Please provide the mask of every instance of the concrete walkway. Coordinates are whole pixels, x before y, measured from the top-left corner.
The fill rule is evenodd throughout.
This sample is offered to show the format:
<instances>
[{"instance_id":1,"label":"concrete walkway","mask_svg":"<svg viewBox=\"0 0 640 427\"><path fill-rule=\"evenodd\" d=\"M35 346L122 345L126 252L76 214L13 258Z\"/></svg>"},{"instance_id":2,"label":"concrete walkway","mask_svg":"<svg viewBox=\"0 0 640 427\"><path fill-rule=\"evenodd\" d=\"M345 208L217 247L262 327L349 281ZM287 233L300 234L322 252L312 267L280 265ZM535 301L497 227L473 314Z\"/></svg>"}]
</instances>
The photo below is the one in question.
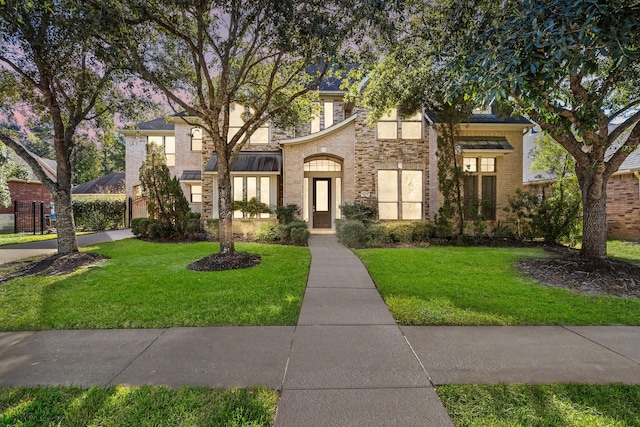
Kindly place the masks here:
<instances>
[{"instance_id":1,"label":"concrete walkway","mask_svg":"<svg viewBox=\"0 0 640 427\"><path fill-rule=\"evenodd\" d=\"M0 246L0 264L11 262L21 259L31 257L42 255L53 254L57 253L57 239L53 239L19 244ZM117 230L97 232L95 233L77 236L78 247L88 246L100 243L119 240L132 237L134 236L128 228L124 230Z\"/></svg>"},{"instance_id":2,"label":"concrete walkway","mask_svg":"<svg viewBox=\"0 0 640 427\"><path fill-rule=\"evenodd\" d=\"M262 385L283 391L275 426L453 426L433 387L453 383L535 383L568 382L602 383L619 382L640 384L640 327L397 327L361 262L332 235L314 235L310 240L312 263L299 321L297 327L229 327L0 333L0 386L29 386L45 384L81 385L152 384L176 387L184 384L217 387Z\"/></svg>"}]
</instances>

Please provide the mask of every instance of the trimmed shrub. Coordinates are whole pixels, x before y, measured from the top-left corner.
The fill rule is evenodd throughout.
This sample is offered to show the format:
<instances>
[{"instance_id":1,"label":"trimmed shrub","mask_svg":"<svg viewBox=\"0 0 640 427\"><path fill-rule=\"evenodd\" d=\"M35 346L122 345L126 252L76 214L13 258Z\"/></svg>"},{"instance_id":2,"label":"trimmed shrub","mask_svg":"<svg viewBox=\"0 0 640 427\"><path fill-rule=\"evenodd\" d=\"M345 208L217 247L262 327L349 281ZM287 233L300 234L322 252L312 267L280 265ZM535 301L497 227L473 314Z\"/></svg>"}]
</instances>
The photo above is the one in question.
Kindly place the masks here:
<instances>
[{"instance_id":1,"label":"trimmed shrub","mask_svg":"<svg viewBox=\"0 0 640 427\"><path fill-rule=\"evenodd\" d=\"M377 208L374 204L358 202L352 204L346 203L340 206L343 218L347 220L358 220L364 222L369 222L374 220L377 216Z\"/></svg>"},{"instance_id":2,"label":"trimmed shrub","mask_svg":"<svg viewBox=\"0 0 640 427\"><path fill-rule=\"evenodd\" d=\"M73 199L72 204L76 228L79 230L88 230L95 231L117 229L124 228L125 224L126 203L122 200L104 199L92 199L88 200L80 199Z\"/></svg>"},{"instance_id":3,"label":"trimmed shrub","mask_svg":"<svg viewBox=\"0 0 640 427\"><path fill-rule=\"evenodd\" d=\"M290 204L285 206L278 206L275 210L276 215L280 224L288 224L294 222L296 219L296 215L300 215L300 208L294 204Z\"/></svg>"},{"instance_id":4,"label":"trimmed shrub","mask_svg":"<svg viewBox=\"0 0 640 427\"><path fill-rule=\"evenodd\" d=\"M436 228L431 222L427 221L419 221L413 223L412 237L412 241L418 243L424 243L435 237L436 232Z\"/></svg>"},{"instance_id":5,"label":"trimmed shrub","mask_svg":"<svg viewBox=\"0 0 640 427\"><path fill-rule=\"evenodd\" d=\"M133 234L137 237L148 237L149 233L149 225L153 222L147 218L135 218L131 220L131 229Z\"/></svg>"},{"instance_id":6,"label":"trimmed shrub","mask_svg":"<svg viewBox=\"0 0 640 427\"><path fill-rule=\"evenodd\" d=\"M369 246L372 240L372 234L370 228L360 220L350 219L336 220L336 234L341 243L348 247L355 248L363 248Z\"/></svg>"},{"instance_id":7,"label":"trimmed shrub","mask_svg":"<svg viewBox=\"0 0 640 427\"><path fill-rule=\"evenodd\" d=\"M254 236L256 240L266 242L275 242L278 238L278 234L277 230L280 224L271 222L273 223L266 223L260 226L260 227L256 232Z\"/></svg>"},{"instance_id":8,"label":"trimmed shrub","mask_svg":"<svg viewBox=\"0 0 640 427\"><path fill-rule=\"evenodd\" d=\"M302 228L298 227L298 228L291 228L290 238L291 242L295 245L304 246L308 245L308 241L310 236L310 231L306 227Z\"/></svg>"}]
</instances>

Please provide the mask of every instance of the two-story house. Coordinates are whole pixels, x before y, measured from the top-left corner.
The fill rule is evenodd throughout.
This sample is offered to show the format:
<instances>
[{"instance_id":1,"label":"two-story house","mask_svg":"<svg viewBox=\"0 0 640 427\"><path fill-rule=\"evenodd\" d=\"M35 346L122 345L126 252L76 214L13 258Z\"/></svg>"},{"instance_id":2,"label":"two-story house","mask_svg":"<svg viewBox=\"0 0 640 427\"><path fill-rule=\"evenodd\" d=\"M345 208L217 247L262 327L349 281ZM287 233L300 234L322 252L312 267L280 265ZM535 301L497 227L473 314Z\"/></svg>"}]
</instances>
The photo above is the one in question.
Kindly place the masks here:
<instances>
[{"instance_id":1,"label":"two-story house","mask_svg":"<svg viewBox=\"0 0 640 427\"><path fill-rule=\"evenodd\" d=\"M364 202L377 204L380 219L395 220L412 220L433 219L439 205L436 150L437 146L436 116L420 112L411 117L401 117L394 111L384 117L373 127L366 125L367 110L344 100L344 93L330 82L319 89L319 114L307 125L285 130L266 125L253 135L234 164L232 171L232 190L235 200L248 200L253 197L271 206L294 204L301 208L302 218L313 228L334 228L336 219L341 217L340 207L343 203ZM138 124L134 129L121 131L127 138L126 161L126 193L132 202L131 217L145 216L147 212L136 207L144 204L139 182L139 169L145 155L145 145L150 142L163 145L171 174L178 177L193 210L202 213L203 220L218 217L217 200L217 158L199 129L187 123L188 118L177 115ZM483 213L488 220L503 220L507 198L522 186L523 134L533 126L530 122L522 118L501 119L487 110L474 115L469 122L461 124L461 149L464 155L465 168L470 174L465 183L467 198L481 197L485 201ZM239 106L231 111L231 129L241 127L244 107ZM242 218L243 212L237 211L234 218Z\"/></svg>"}]
</instances>

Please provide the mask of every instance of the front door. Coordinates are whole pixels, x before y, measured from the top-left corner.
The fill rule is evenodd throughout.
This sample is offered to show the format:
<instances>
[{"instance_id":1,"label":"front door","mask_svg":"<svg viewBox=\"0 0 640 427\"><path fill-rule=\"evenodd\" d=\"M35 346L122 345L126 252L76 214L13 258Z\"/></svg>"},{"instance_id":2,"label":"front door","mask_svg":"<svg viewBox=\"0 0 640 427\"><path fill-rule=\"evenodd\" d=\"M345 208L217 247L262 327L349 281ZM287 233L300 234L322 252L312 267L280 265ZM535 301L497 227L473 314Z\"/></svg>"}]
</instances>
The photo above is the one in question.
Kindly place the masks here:
<instances>
[{"instance_id":1,"label":"front door","mask_svg":"<svg viewBox=\"0 0 640 427\"><path fill-rule=\"evenodd\" d=\"M313 228L331 228L331 178L313 178Z\"/></svg>"}]
</instances>

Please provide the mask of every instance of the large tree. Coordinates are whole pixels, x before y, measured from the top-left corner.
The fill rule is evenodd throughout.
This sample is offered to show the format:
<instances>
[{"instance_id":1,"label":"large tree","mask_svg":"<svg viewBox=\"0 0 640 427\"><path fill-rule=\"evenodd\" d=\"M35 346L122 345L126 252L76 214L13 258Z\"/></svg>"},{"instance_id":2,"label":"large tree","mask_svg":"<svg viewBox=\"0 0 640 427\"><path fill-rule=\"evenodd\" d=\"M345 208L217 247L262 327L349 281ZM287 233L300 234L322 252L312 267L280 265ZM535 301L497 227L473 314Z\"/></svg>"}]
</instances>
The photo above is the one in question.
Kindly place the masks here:
<instances>
[{"instance_id":1,"label":"large tree","mask_svg":"<svg viewBox=\"0 0 640 427\"><path fill-rule=\"evenodd\" d=\"M77 131L93 119L117 111L123 112L136 99L124 84L124 76L117 67L111 66L99 59L101 55L108 56L97 39L98 23L94 14L78 6L77 2L68 0L42 0L36 1L6 0L0 6L0 77L2 108L13 110L24 109L25 114L39 117L51 124L57 169L57 181L51 180L33 156L19 141L19 135L7 129L0 129L0 139L26 161L40 180L52 193L56 208L59 254L66 254L78 251L71 201L72 168L71 161Z\"/></svg>"},{"instance_id":2,"label":"large tree","mask_svg":"<svg viewBox=\"0 0 640 427\"><path fill-rule=\"evenodd\" d=\"M557 141L573 158L583 200L583 232L582 255L586 257L606 257L606 186L609 178L640 143L640 101L640 3L623 0L524 0L497 2L490 0L441 0L425 7L418 0L409 0L399 3L415 12L412 19L398 20L407 24L411 36L404 39L399 49L427 58L425 72L435 71L446 76L441 87L449 99L466 98L489 101L497 101L514 112L528 116ZM402 98L411 99L415 92L409 91ZM620 124L610 132L610 126L614 121ZM432 89L422 85L428 93Z\"/></svg>"},{"instance_id":3,"label":"large tree","mask_svg":"<svg viewBox=\"0 0 640 427\"><path fill-rule=\"evenodd\" d=\"M204 129L203 161L207 161L214 151L217 157L220 254L234 253L232 227L233 205L230 172L234 161L253 133L266 122L285 127L310 119L310 107L315 91L330 70L329 61L335 59L348 36L362 17L370 11L365 2L352 1L286 0L261 0L251 1L229 0L177 1L169 0L120 2L115 0L110 3L97 3L113 36L112 45L122 49L120 56L128 59L129 66L162 92L175 111L183 112L185 120ZM236 132L231 134L229 127L231 108L236 105L246 109L243 126Z\"/></svg>"},{"instance_id":4,"label":"large tree","mask_svg":"<svg viewBox=\"0 0 640 427\"><path fill-rule=\"evenodd\" d=\"M448 58L452 70L464 70L461 76L480 82L485 92L509 103L514 111L527 115L556 140L575 159L575 171L581 188L583 207L583 230L582 255L586 257L606 257L607 224L606 219L606 188L608 179L619 167L624 160L640 143L640 99L640 3L621 0L600 0L588 2L577 0L528 0L498 3L483 0L464 5L453 4L447 9L454 18L453 26L464 25L466 37L459 43L455 58ZM609 131L613 121L621 121L614 131ZM629 135L622 143L619 137L625 133Z\"/></svg>"}]
</instances>

